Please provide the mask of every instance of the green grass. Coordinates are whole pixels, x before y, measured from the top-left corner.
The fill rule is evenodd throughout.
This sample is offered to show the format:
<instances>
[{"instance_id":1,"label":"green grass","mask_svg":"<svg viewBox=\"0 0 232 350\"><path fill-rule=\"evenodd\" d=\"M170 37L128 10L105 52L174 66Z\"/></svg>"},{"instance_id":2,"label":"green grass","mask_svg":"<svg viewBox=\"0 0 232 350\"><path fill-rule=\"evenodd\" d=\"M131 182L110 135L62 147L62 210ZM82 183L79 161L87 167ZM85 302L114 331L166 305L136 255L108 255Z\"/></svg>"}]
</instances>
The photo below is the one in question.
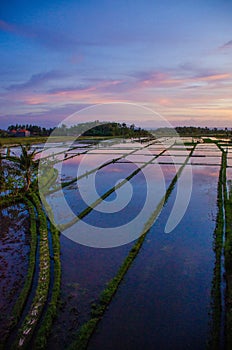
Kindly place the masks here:
<instances>
[{"instance_id":1,"label":"green grass","mask_svg":"<svg viewBox=\"0 0 232 350\"><path fill-rule=\"evenodd\" d=\"M53 253L54 265L54 279L51 299L48 306L40 327L36 335L34 345L34 349L46 349L47 339L51 331L52 325L57 312L57 307L59 299L60 294L61 274L60 250L60 233L56 227L51 221L54 221L52 212L51 208L46 201L44 197L42 199L46 209L46 212L49 213L49 217L52 219L50 222L50 226L52 238Z\"/></svg>"},{"instance_id":2,"label":"green grass","mask_svg":"<svg viewBox=\"0 0 232 350\"><path fill-rule=\"evenodd\" d=\"M45 304L47 299L48 292L50 279L50 260L48 240L47 225L47 220L42 208L41 202L36 194L30 192L29 196L36 208L38 214L39 226L40 246L40 250L39 273L38 282L35 295L30 308L23 322L21 327L18 332L17 338L15 342L12 347L12 350L16 348L19 349L26 349L30 341L36 326L39 320Z\"/></svg>"},{"instance_id":3,"label":"green grass","mask_svg":"<svg viewBox=\"0 0 232 350\"><path fill-rule=\"evenodd\" d=\"M13 193L9 195L7 195L3 197L1 197L0 204L0 209L3 209L7 207L15 204L20 203L24 201L24 194L21 192L20 192L17 194Z\"/></svg>"},{"instance_id":4,"label":"green grass","mask_svg":"<svg viewBox=\"0 0 232 350\"><path fill-rule=\"evenodd\" d=\"M50 301L41 325L37 332L33 348L36 349L46 349L47 339L50 333L54 318L57 312L57 306L60 294L61 271L60 254L60 243L59 232L56 227L51 224L51 229L53 249L54 259L54 280L51 299Z\"/></svg>"},{"instance_id":5,"label":"green grass","mask_svg":"<svg viewBox=\"0 0 232 350\"><path fill-rule=\"evenodd\" d=\"M225 337L226 349L232 349L232 196L231 189L227 195L226 180L226 172L224 175L224 188L225 204L226 224L225 241L224 248L225 268L226 290L226 309L225 330ZM226 164L226 159L225 162Z\"/></svg>"},{"instance_id":6,"label":"green grass","mask_svg":"<svg viewBox=\"0 0 232 350\"><path fill-rule=\"evenodd\" d=\"M211 327L210 338L206 347L211 350L216 350L220 348L221 334L222 303L221 282L222 259L223 245L224 226L225 224L223 208L224 208L224 192L226 164L226 154L222 151L222 157L218 183L217 198L217 204L218 208L216 220L216 224L214 232L214 242L213 247L215 256L214 269L214 273L212 282L211 293L211 309Z\"/></svg>"},{"instance_id":7,"label":"green grass","mask_svg":"<svg viewBox=\"0 0 232 350\"><path fill-rule=\"evenodd\" d=\"M95 141L102 140L120 138L121 140L122 136L118 137L98 136L75 136L77 137L71 136L30 136L28 137L1 137L0 140L0 147L3 146L8 146L17 145L24 144L22 145L29 144L36 144L50 142L48 143L59 142L65 142L77 140L85 141L88 140L97 140Z\"/></svg>"},{"instance_id":8,"label":"green grass","mask_svg":"<svg viewBox=\"0 0 232 350\"><path fill-rule=\"evenodd\" d=\"M24 144L22 145L29 144L33 144L44 143L46 142L48 137L37 136L33 136L31 137L12 137L0 138L0 145L3 146L8 146L17 145Z\"/></svg>"},{"instance_id":9,"label":"green grass","mask_svg":"<svg viewBox=\"0 0 232 350\"><path fill-rule=\"evenodd\" d=\"M43 193L50 193L49 189L56 181L58 177L58 170L52 167L48 167L50 168L44 168L44 174L41 174L39 177L39 185L40 191L41 189Z\"/></svg>"},{"instance_id":10,"label":"green grass","mask_svg":"<svg viewBox=\"0 0 232 350\"><path fill-rule=\"evenodd\" d=\"M225 349L232 350L232 194L227 192L227 181L226 177L227 159L227 152L223 151L222 147L217 143L222 152L222 160L218 188L218 212L215 231L214 234L214 242L215 260L214 277L212 286L213 310L212 319L213 323L212 328L212 338L208 348L217 350L220 346L221 315L222 307L221 282L221 256L224 248L224 262L225 272L224 276L226 281L225 312ZM223 236L225 230L225 241L223 247ZM225 212L225 218L224 220L223 205Z\"/></svg>"},{"instance_id":11,"label":"green grass","mask_svg":"<svg viewBox=\"0 0 232 350\"><path fill-rule=\"evenodd\" d=\"M21 327L18 332L17 338L12 347L12 349L28 349L33 334L42 312L47 299L48 291L50 280L50 258L47 231L47 220L40 201L37 195L30 192L27 196L31 199L23 198L29 209L30 217L31 246L29 260L29 266L25 284L14 307L11 320L11 327L17 324L21 315L31 288L35 267L35 261L37 237L36 219L34 207L35 206L38 214L40 241L40 252L39 273L38 284L36 289L36 293L29 311L25 318ZM60 255L60 241L59 232L51 222L51 231L53 251L54 267L54 281L53 283L51 299L48 305L40 326L36 332L35 338L33 342L33 349L46 349L47 338L51 330L52 324L57 311L57 306L60 293L61 270ZM37 314L33 315L36 310Z\"/></svg>"}]
</instances>

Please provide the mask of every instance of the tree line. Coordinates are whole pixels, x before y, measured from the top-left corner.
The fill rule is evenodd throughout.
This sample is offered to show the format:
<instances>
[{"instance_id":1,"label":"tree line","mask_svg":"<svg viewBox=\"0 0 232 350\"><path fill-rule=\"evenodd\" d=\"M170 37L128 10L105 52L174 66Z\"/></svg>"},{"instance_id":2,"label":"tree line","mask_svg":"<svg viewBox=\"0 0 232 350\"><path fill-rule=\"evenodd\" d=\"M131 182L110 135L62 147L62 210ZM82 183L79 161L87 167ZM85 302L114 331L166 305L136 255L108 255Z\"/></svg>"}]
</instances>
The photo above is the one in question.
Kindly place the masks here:
<instances>
[{"instance_id":1,"label":"tree line","mask_svg":"<svg viewBox=\"0 0 232 350\"><path fill-rule=\"evenodd\" d=\"M10 125L7 130L9 132L14 131L12 130L18 131L24 129L30 131L31 135L42 136L49 136L52 132L55 129L53 128L47 128L36 125L28 124L18 124L18 123L14 125Z\"/></svg>"},{"instance_id":2,"label":"tree line","mask_svg":"<svg viewBox=\"0 0 232 350\"><path fill-rule=\"evenodd\" d=\"M165 136L171 136L175 137L177 132L180 136L189 136L193 137L208 136L217 136L232 137L232 129L227 127L223 128L219 128L215 127L214 128L204 127L183 126L178 126L180 127L170 128L166 127L162 128L159 128L153 131L153 134L158 137Z\"/></svg>"},{"instance_id":3,"label":"tree line","mask_svg":"<svg viewBox=\"0 0 232 350\"><path fill-rule=\"evenodd\" d=\"M24 129L30 131L31 135L42 136L47 136L51 135L58 136L79 136L77 135L96 137L104 136L127 137L149 137L150 133L146 130L139 127L137 127L133 124L129 125L129 126L125 123L107 122L103 122L96 121L92 122L80 123L75 125L69 126L63 124L55 128L51 128L47 129L36 125L26 124L20 124L10 125L6 131L10 132L14 130L17 131ZM9 135L5 132L4 136Z\"/></svg>"},{"instance_id":4,"label":"tree line","mask_svg":"<svg viewBox=\"0 0 232 350\"><path fill-rule=\"evenodd\" d=\"M182 127L176 127L175 130L182 136L186 135L197 136L215 136L217 135L232 136L232 129L230 128L224 127L226 128L221 128L213 127L215 128L203 127L195 127L191 126L187 127L188 126L184 126Z\"/></svg>"},{"instance_id":5,"label":"tree line","mask_svg":"<svg viewBox=\"0 0 232 350\"><path fill-rule=\"evenodd\" d=\"M69 127L64 124L54 130L53 135L58 136L73 136L82 135L80 136L102 137L106 136L113 137L147 137L151 136L148 131L139 127L138 128L133 124L129 125L129 126L125 123L108 122L104 122L94 121L95 122L80 123Z\"/></svg>"}]
</instances>

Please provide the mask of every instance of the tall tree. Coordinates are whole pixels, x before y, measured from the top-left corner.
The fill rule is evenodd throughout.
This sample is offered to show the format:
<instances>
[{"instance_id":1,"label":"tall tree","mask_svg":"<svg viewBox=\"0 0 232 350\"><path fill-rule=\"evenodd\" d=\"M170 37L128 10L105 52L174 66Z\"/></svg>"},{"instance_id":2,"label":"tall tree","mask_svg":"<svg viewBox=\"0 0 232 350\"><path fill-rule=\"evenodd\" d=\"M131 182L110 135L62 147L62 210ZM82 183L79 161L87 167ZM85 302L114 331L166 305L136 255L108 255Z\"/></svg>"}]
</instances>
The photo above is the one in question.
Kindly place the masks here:
<instances>
[{"instance_id":1,"label":"tall tree","mask_svg":"<svg viewBox=\"0 0 232 350\"><path fill-rule=\"evenodd\" d=\"M33 171L36 167L35 157L36 151L37 150L32 150L30 145L21 145L21 154L19 158L19 166L22 171L23 171L25 183L25 190L28 191L31 185Z\"/></svg>"}]
</instances>

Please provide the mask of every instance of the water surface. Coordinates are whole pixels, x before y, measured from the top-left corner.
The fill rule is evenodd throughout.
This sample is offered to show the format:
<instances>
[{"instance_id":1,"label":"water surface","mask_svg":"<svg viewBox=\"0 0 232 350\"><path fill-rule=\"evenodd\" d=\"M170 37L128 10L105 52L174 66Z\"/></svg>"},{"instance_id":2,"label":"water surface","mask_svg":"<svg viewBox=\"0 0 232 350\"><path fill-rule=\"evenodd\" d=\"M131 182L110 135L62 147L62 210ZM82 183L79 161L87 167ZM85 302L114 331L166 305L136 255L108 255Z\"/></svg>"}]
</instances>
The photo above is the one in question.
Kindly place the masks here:
<instances>
[{"instance_id":1,"label":"water surface","mask_svg":"<svg viewBox=\"0 0 232 350\"><path fill-rule=\"evenodd\" d=\"M126 276L90 342L88 349L93 350L103 349L122 350L127 349L186 350L196 350L206 349L206 345L210 335L209 317L211 292L211 282L213 277L214 257L212 248L216 214L217 210L217 187L219 168L193 166L193 191L189 207L183 219L176 229L168 235L163 232L175 195L174 191L160 216L150 231L140 252Z\"/></svg>"}]
</instances>

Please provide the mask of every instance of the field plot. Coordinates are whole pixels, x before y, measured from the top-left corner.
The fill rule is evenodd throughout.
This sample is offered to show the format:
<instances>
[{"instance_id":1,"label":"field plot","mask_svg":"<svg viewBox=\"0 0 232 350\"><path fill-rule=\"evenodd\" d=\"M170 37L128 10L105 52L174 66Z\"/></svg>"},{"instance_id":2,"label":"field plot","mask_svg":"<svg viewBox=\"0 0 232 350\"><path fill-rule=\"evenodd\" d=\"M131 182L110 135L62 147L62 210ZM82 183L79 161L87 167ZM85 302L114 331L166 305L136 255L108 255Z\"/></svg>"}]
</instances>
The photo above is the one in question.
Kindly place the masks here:
<instances>
[{"instance_id":1,"label":"field plot","mask_svg":"<svg viewBox=\"0 0 232 350\"><path fill-rule=\"evenodd\" d=\"M199 144L195 149L192 156L189 161L192 165L220 165L221 163L221 152L219 148L214 144L209 144L203 145L205 144Z\"/></svg>"},{"instance_id":2,"label":"field plot","mask_svg":"<svg viewBox=\"0 0 232 350\"><path fill-rule=\"evenodd\" d=\"M104 348L115 349L129 349L145 347L147 349L205 349L210 334L209 323L210 293L213 274L214 255L212 249L214 226L217 209L217 181L219 173L219 168L193 167L193 190L190 205L180 225L170 234L164 234L164 227L175 197L174 192L167 205L147 236L142 251L129 271L103 320L99 325L98 330L93 337L88 349L100 349Z\"/></svg>"},{"instance_id":3,"label":"field plot","mask_svg":"<svg viewBox=\"0 0 232 350\"><path fill-rule=\"evenodd\" d=\"M228 182L229 180L232 181L232 168L227 168L226 173L226 177Z\"/></svg>"},{"instance_id":4,"label":"field plot","mask_svg":"<svg viewBox=\"0 0 232 350\"><path fill-rule=\"evenodd\" d=\"M227 165L231 167L232 167L232 157L227 157Z\"/></svg>"},{"instance_id":5,"label":"field plot","mask_svg":"<svg viewBox=\"0 0 232 350\"><path fill-rule=\"evenodd\" d=\"M228 273L223 264L221 241L226 239L224 221L228 222L228 203L224 204L231 189L232 173L232 157L215 144L209 143L188 144L186 148L181 144L176 144L177 139L164 138L160 141L139 142L134 140L107 140L98 144L93 142L77 143L73 145L61 143L51 144L41 153L43 144L38 147L38 157L54 167L51 184L44 186L44 194L47 203L44 208L38 197L43 193L30 191L24 200L27 205L19 204L4 207L1 212L4 234L0 242L0 256L3 274L0 281L1 294L0 307L3 316L0 320L3 337L7 335L8 319L3 315L10 314L26 280L31 242L29 233L34 232L34 238L37 245L34 276L32 289L27 290L26 301L21 318L14 331L13 347L25 341L25 348L60 349L143 349L187 349L191 350L211 348L223 349L224 340L223 329L226 312L225 287L222 276ZM47 204L57 226L53 226L46 214ZM10 150L20 157L21 148L14 148ZM14 292L8 295L7 284ZM12 346L10 337L6 346ZM14 264L18 267L12 274ZM39 317L35 315L39 306Z\"/></svg>"},{"instance_id":6,"label":"field plot","mask_svg":"<svg viewBox=\"0 0 232 350\"><path fill-rule=\"evenodd\" d=\"M25 281L25 276L28 266L28 258L30 247L30 242L28 220L28 213L26 210L24 205L15 205L4 209L0 209L0 230L1 234L0 239L0 316L0 334L1 338L7 335L10 321L10 315L17 298L19 295Z\"/></svg>"}]
</instances>

